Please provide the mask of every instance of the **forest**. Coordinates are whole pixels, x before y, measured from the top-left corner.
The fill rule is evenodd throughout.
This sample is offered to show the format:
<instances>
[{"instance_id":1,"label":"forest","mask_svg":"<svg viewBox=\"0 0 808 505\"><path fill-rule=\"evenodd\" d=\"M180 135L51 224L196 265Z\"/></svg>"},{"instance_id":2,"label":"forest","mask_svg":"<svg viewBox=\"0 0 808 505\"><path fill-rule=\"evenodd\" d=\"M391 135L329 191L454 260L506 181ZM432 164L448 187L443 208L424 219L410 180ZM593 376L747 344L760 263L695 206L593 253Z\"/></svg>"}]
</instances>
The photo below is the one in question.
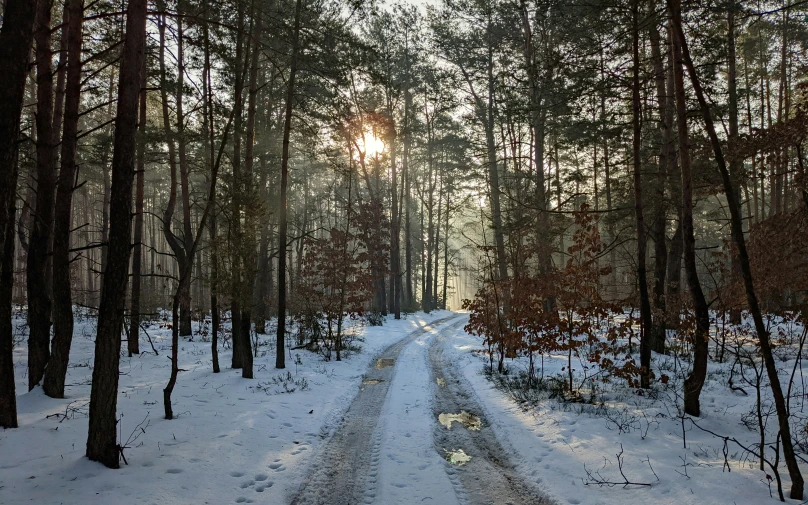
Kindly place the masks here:
<instances>
[{"instance_id":1,"label":"forest","mask_svg":"<svg viewBox=\"0 0 808 505\"><path fill-rule=\"evenodd\" d=\"M474 469L483 461L515 460L522 440L496 419L535 424L543 411L560 425L579 417L598 422L597 437L613 444L634 435L626 449L645 473L640 481L624 472L624 446L606 464L597 445L572 477L592 490L634 489L651 503L665 476L710 467L713 486L734 485L748 502L805 500L803 475L808 467L808 403L803 357L808 336L808 193L808 3L801 0L410 0L5 0L0 3L0 427L0 469L22 465L27 445L55 428L70 453L113 469L127 467L160 417L177 423L156 428L177 439L189 396L204 398L210 380L226 384L217 411L190 414L202 427L244 391L267 393L252 409L275 419L278 394L312 406L308 431L325 433L287 482L274 488L264 473L249 482L286 503L411 503L377 481L375 461L395 415L388 412L400 381L412 380L410 391L431 391L423 419L434 426L448 404L463 412L464 440L448 420L447 433L433 436L438 461L461 476L425 487L465 503L544 503L556 500L550 475L537 487L518 463L493 472ZM33 493L20 475L0 479L0 502L56 499L56 487ZM720 496L676 490L670 503L720 503ZM339 446L341 435L364 421L365 442ZM146 418L126 440L124 411ZM661 472L651 465L655 454L681 458ZM694 435L717 445L693 454ZM664 447L639 449L645 438L666 439ZM744 478L727 485L720 476L738 468ZM410 358L409 342L421 342L423 354ZM42 438L42 458L59 458ZM360 468L375 476L369 481L354 478ZM626 503L617 493L602 503Z\"/></svg>"}]
</instances>

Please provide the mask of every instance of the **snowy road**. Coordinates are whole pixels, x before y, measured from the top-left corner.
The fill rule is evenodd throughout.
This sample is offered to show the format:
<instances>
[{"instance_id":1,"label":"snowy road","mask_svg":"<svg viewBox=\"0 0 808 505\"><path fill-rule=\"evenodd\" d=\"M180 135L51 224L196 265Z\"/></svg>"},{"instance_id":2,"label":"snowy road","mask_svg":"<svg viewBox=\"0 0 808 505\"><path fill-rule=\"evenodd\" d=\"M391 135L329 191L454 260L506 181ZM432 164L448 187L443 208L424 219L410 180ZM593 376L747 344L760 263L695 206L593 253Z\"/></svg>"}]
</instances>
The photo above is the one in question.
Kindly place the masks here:
<instances>
[{"instance_id":1,"label":"snowy road","mask_svg":"<svg viewBox=\"0 0 808 505\"><path fill-rule=\"evenodd\" d=\"M538 491L519 474L509 460L509 455L496 438L489 424L482 416L483 409L477 403L470 387L448 359L444 359L444 337L439 333L432 341L428 349L430 371L434 383L433 418L439 418L440 414L456 415L465 412L472 415L462 417L469 427L463 427L461 421L450 422L451 429L437 423L434 429L435 450L457 455L462 449L461 457L471 457L465 465L452 468L461 502L474 505L480 504L529 505L550 504L549 500L541 496Z\"/></svg>"},{"instance_id":2,"label":"snowy road","mask_svg":"<svg viewBox=\"0 0 808 505\"><path fill-rule=\"evenodd\" d=\"M455 328L466 320L452 316L433 322L430 326L416 331L384 350L368 370L358 393L352 402L339 426L316 460L298 495L291 502L295 505L329 505L441 503L447 505L472 505L497 503L519 505L531 505L548 503L513 470L507 455L484 420L479 426L466 427L454 422L450 428L438 423L439 414L482 411L450 365L443 360L441 332Z\"/></svg>"}]
</instances>

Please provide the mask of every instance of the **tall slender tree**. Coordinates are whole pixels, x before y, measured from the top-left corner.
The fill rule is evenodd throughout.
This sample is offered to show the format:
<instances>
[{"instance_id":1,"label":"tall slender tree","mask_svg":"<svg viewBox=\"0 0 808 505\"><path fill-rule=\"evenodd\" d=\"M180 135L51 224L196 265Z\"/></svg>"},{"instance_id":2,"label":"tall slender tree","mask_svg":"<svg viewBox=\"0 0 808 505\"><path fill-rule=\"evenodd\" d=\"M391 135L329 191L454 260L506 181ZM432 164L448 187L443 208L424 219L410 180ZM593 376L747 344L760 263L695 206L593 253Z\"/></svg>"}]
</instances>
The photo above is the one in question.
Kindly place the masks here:
<instances>
[{"instance_id":1,"label":"tall slender tree","mask_svg":"<svg viewBox=\"0 0 808 505\"><path fill-rule=\"evenodd\" d=\"M68 44L65 106L64 107L64 123L61 147L61 163L55 205L55 216L53 240L53 300L54 332L51 357L45 373L43 388L47 395L60 398L64 396L65 382L74 327L70 270L70 240L74 189L78 172L77 159L79 108L80 104L82 64L81 57L83 39L82 35L84 0L69 0L66 7L67 16Z\"/></svg>"},{"instance_id":2,"label":"tall slender tree","mask_svg":"<svg viewBox=\"0 0 808 505\"><path fill-rule=\"evenodd\" d=\"M285 367L286 295L286 273L287 221L287 196L290 134L291 134L295 95L295 80L298 69L298 56L300 49L300 39L302 4L302 0L296 0L293 31L292 36L292 47L287 88L283 132L281 168L279 214L278 294L278 322L276 348L276 368L281 369Z\"/></svg>"},{"instance_id":3,"label":"tall slender tree","mask_svg":"<svg viewBox=\"0 0 808 505\"><path fill-rule=\"evenodd\" d=\"M118 468L120 447L117 442L116 417L121 337L131 246L132 189L135 172L138 114L142 70L146 39L147 0L130 0L126 12L126 26L119 73L112 166L112 181L110 205L110 226L107 263L104 276L99 312L89 412L89 424L86 454L88 458L112 468Z\"/></svg>"},{"instance_id":4,"label":"tall slender tree","mask_svg":"<svg viewBox=\"0 0 808 505\"><path fill-rule=\"evenodd\" d=\"M6 0L3 13L3 24L0 32L0 80L0 122L0 256L0 336L0 426L7 428L17 428L17 416L13 358L12 291L13 291L16 197L18 170L17 158L18 142L28 60L33 34L33 27L38 5L38 0Z\"/></svg>"}]
</instances>

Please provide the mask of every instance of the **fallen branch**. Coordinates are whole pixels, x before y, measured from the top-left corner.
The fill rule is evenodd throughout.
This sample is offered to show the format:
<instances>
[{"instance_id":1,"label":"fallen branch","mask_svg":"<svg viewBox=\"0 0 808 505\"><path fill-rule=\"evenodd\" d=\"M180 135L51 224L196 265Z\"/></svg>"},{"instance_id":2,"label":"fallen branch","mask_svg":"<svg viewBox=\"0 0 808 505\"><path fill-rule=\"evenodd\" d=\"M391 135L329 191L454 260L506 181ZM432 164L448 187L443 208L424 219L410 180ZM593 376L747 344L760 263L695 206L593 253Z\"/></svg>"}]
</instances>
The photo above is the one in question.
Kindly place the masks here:
<instances>
[{"instance_id":1,"label":"fallen branch","mask_svg":"<svg viewBox=\"0 0 808 505\"><path fill-rule=\"evenodd\" d=\"M624 453L623 445L620 443L620 452L616 454L618 464L618 468L623 481L612 481L605 478L600 474L600 471L590 471L584 464L584 468L587 474L587 480L583 483L586 485L596 485L600 487L609 487L622 486L623 488L627 488L631 486L639 486L648 487L652 486L652 483L634 482L628 479L625 474L623 469L624 457L623 453ZM650 459L642 460L648 463L650 468ZM651 470L656 477L656 474L651 466ZM605 468L606 459L603 463Z\"/></svg>"}]
</instances>

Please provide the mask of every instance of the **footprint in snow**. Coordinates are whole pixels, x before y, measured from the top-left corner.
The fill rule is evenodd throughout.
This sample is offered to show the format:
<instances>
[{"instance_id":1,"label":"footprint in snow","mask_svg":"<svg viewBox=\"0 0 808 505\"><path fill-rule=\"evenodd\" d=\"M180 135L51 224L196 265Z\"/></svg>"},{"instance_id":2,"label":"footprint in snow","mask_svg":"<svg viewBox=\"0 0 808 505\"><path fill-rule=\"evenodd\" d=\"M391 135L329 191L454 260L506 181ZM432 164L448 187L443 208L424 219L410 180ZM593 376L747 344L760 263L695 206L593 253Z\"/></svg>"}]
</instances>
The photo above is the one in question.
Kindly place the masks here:
<instances>
[{"instance_id":1,"label":"footprint in snow","mask_svg":"<svg viewBox=\"0 0 808 505\"><path fill-rule=\"evenodd\" d=\"M256 492L263 492L264 490L273 486L274 482L270 481L268 481L264 484L260 485L255 488Z\"/></svg>"},{"instance_id":2,"label":"footprint in snow","mask_svg":"<svg viewBox=\"0 0 808 505\"><path fill-rule=\"evenodd\" d=\"M183 470L178 468L174 468L166 470L166 473L171 474L178 474L183 472Z\"/></svg>"},{"instance_id":3,"label":"footprint in snow","mask_svg":"<svg viewBox=\"0 0 808 505\"><path fill-rule=\"evenodd\" d=\"M230 476L238 478L238 477L242 477L244 474L243 472L233 471L234 472L230 472Z\"/></svg>"}]
</instances>

